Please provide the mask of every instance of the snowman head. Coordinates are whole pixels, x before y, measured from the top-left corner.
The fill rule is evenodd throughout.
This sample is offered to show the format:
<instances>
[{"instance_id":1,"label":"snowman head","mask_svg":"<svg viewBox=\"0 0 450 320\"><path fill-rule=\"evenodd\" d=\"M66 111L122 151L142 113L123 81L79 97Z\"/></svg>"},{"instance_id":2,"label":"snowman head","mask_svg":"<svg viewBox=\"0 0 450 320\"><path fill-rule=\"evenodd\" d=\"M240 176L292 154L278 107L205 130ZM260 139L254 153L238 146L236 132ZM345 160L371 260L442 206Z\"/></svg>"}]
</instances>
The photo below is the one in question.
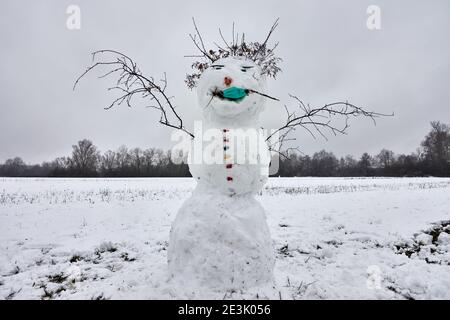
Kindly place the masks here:
<instances>
[{"instance_id":1,"label":"snowman head","mask_svg":"<svg viewBox=\"0 0 450 320\"><path fill-rule=\"evenodd\" d=\"M266 84L266 78L262 71L261 67L253 60L242 57L229 57L216 60L202 73L198 82L197 91L199 103L205 117L211 119L223 119L234 120L255 118L263 110L265 98L254 92L265 92Z\"/></svg>"}]
</instances>

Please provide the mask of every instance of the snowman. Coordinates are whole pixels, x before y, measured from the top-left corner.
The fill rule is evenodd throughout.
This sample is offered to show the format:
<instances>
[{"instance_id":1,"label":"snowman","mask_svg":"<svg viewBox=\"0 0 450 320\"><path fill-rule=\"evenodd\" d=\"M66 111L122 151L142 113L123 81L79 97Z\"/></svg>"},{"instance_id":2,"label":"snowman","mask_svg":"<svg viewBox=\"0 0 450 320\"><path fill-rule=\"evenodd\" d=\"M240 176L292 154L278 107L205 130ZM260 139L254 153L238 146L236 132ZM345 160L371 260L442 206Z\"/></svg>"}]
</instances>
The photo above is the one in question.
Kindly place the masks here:
<instances>
[{"instance_id":1,"label":"snowman","mask_svg":"<svg viewBox=\"0 0 450 320\"><path fill-rule=\"evenodd\" d=\"M258 119L267 99L275 99L266 93L266 77L275 78L280 69L277 64L282 60L273 53L277 45L270 48L266 44L279 23L277 18L263 42L246 42L243 34L240 41L234 34L232 43L225 42L215 50L207 50L194 20L196 35L189 35L201 54L189 56L202 59L193 63L194 74L187 75L186 83L190 89L197 87L198 103L203 118L201 134L189 132L166 91L167 83L165 76L158 85L152 77L143 75L136 63L130 57L115 50L100 50L93 53L93 60L97 55L112 56L112 59L95 62L75 81L74 88L82 77L94 69L105 67L112 68L100 78L116 75L115 86L111 87L121 93L106 109L125 103L130 107L134 96L149 98L153 103L152 107L160 111L160 124L177 129L190 137L189 169L197 184L191 195L182 205L171 227L168 254L168 266L170 278L183 284L223 291L236 290L273 284L274 252L264 209L255 197L268 180L270 159L270 153L266 140L271 143L270 150L280 154L281 147L287 136L297 128L302 128L312 135L314 130L325 138L325 129L334 134L346 134L348 117L367 117L373 120L383 114L369 111L347 102L336 102L317 107L306 105L295 96L291 96L297 104L297 112L292 112L286 107L287 116L286 123L266 137ZM343 128L334 122L334 118L344 119Z\"/></svg>"},{"instance_id":2,"label":"snowman","mask_svg":"<svg viewBox=\"0 0 450 320\"><path fill-rule=\"evenodd\" d=\"M227 57L216 61L202 73L197 86L198 101L202 112L203 119L202 123L203 135L195 137L192 143L189 166L192 175L197 182L196 186L190 198L186 200L179 210L171 228L168 255L168 264L171 277L185 281L191 281L200 286L220 290L236 290L261 285L271 282L273 278L274 252L264 209L255 197L267 181L269 172L270 154L259 121L259 116L264 107L265 97L254 92L265 92L265 77L260 66L250 59L241 57Z\"/></svg>"}]
</instances>

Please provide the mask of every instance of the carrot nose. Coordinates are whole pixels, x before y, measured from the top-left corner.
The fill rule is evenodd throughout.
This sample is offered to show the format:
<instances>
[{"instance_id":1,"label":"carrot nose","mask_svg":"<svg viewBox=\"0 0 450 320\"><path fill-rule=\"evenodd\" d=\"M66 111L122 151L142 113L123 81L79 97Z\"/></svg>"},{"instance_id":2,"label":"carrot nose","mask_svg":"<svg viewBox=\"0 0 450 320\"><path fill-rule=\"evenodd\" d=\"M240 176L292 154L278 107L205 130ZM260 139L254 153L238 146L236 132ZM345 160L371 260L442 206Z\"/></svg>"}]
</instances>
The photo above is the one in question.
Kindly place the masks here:
<instances>
[{"instance_id":1,"label":"carrot nose","mask_svg":"<svg viewBox=\"0 0 450 320\"><path fill-rule=\"evenodd\" d=\"M226 86L230 86L233 80L231 79L233 78L227 77L224 78L224 83Z\"/></svg>"}]
</instances>

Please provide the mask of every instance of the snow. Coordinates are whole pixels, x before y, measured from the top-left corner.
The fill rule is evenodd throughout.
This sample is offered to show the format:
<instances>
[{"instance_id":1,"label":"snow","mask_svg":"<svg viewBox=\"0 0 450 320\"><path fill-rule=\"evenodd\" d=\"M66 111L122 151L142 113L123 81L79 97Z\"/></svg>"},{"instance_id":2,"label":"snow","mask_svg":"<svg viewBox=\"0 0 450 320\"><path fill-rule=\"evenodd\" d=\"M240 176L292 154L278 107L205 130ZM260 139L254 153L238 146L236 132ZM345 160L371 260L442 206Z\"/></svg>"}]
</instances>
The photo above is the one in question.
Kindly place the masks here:
<instances>
[{"instance_id":1,"label":"snow","mask_svg":"<svg viewBox=\"0 0 450 320\"><path fill-rule=\"evenodd\" d=\"M450 234L446 233L442 233L439 235L438 242L441 244L445 245L449 245L450 243Z\"/></svg>"},{"instance_id":2,"label":"snow","mask_svg":"<svg viewBox=\"0 0 450 320\"><path fill-rule=\"evenodd\" d=\"M213 290L226 291L239 290L273 282L274 252L264 210L258 201L252 195L230 196L226 194L222 194L199 182L191 197L181 207L172 226L169 243L168 256L168 263L170 274L178 284L183 285L187 282L198 287L206 287Z\"/></svg>"},{"instance_id":3,"label":"snow","mask_svg":"<svg viewBox=\"0 0 450 320\"><path fill-rule=\"evenodd\" d=\"M450 179L438 178L271 178L257 199L265 209L276 255L274 284L236 291L202 287L188 283L181 285L168 280L167 251L171 224L183 202L189 198L196 184L191 178L141 179L20 179L0 178L0 299L180 299L184 298L241 299L265 298L280 299L450 299Z\"/></svg>"},{"instance_id":4,"label":"snow","mask_svg":"<svg viewBox=\"0 0 450 320\"><path fill-rule=\"evenodd\" d=\"M221 91L233 84L237 90L251 89L263 93L265 80L260 68L252 61L234 58L219 59L201 75L198 86L199 103L203 110L203 126L207 132L196 133L192 143L193 149L189 150L189 169L197 184L191 196L183 203L172 225L168 250L168 266L171 282L181 287L201 287L221 291L237 291L263 285L268 286L273 285L274 252L264 209L255 197L268 180L270 157L268 147L258 121L258 116L264 105L262 96L254 94L245 95L239 99L229 100L220 98L214 94L217 90Z\"/></svg>"}]
</instances>

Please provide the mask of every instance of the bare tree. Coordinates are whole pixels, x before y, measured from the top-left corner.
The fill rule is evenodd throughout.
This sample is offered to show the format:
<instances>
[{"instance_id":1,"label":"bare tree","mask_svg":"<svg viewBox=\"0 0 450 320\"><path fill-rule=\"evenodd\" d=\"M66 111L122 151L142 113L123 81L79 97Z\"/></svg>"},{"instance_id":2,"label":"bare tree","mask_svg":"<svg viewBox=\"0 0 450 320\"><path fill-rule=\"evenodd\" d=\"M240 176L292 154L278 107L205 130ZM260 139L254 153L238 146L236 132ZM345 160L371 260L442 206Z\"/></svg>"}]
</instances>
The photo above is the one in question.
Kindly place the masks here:
<instances>
[{"instance_id":1,"label":"bare tree","mask_svg":"<svg viewBox=\"0 0 450 320\"><path fill-rule=\"evenodd\" d=\"M168 160L165 155L165 153L164 151L160 149L156 149L154 155L155 162L157 166L163 166L167 165L168 161Z\"/></svg>"},{"instance_id":2,"label":"bare tree","mask_svg":"<svg viewBox=\"0 0 450 320\"><path fill-rule=\"evenodd\" d=\"M155 165L156 165L154 157L155 153L155 149L153 148L148 148L150 149L146 149L143 154L143 165L145 169L146 174L152 173L151 172L152 170Z\"/></svg>"},{"instance_id":3,"label":"bare tree","mask_svg":"<svg viewBox=\"0 0 450 320\"><path fill-rule=\"evenodd\" d=\"M373 158L366 152L364 153L363 153L358 163L358 166L360 170L360 174L364 176L369 176L371 173Z\"/></svg>"},{"instance_id":4,"label":"bare tree","mask_svg":"<svg viewBox=\"0 0 450 320\"><path fill-rule=\"evenodd\" d=\"M351 155L347 155L339 160L339 172L341 176L352 176L356 174L357 174L357 167L358 161Z\"/></svg>"},{"instance_id":5,"label":"bare tree","mask_svg":"<svg viewBox=\"0 0 450 320\"><path fill-rule=\"evenodd\" d=\"M5 160L4 169L6 171L9 176L18 176L22 175L26 168L26 165L24 161L20 157L16 157L14 158Z\"/></svg>"},{"instance_id":6,"label":"bare tree","mask_svg":"<svg viewBox=\"0 0 450 320\"><path fill-rule=\"evenodd\" d=\"M72 157L71 159L72 165L79 174L83 176L89 176L95 174L99 157L99 153L96 148L90 140L85 139L80 141L75 145L73 145Z\"/></svg>"},{"instance_id":7,"label":"bare tree","mask_svg":"<svg viewBox=\"0 0 450 320\"><path fill-rule=\"evenodd\" d=\"M53 171L57 173L59 173L68 169L71 164L71 159L68 157L59 157L57 158L51 162L50 166L51 166Z\"/></svg>"},{"instance_id":8,"label":"bare tree","mask_svg":"<svg viewBox=\"0 0 450 320\"><path fill-rule=\"evenodd\" d=\"M111 175L116 168L116 154L114 151L108 150L101 156L100 161L100 165L102 173L107 175Z\"/></svg>"},{"instance_id":9,"label":"bare tree","mask_svg":"<svg viewBox=\"0 0 450 320\"><path fill-rule=\"evenodd\" d=\"M117 167L119 168L122 173L126 171L126 170L130 165L130 156L128 152L128 148L124 145L123 145L121 146L120 146L116 153L116 155L115 159Z\"/></svg>"},{"instance_id":10,"label":"bare tree","mask_svg":"<svg viewBox=\"0 0 450 320\"><path fill-rule=\"evenodd\" d=\"M424 159L430 171L435 172L440 174L444 174L448 175L450 172L450 126L446 124L442 123L438 121L431 121L431 130L424 139L421 144L424 154Z\"/></svg>"},{"instance_id":11,"label":"bare tree","mask_svg":"<svg viewBox=\"0 0 450 320\"><path fill-rule=\"evenodd\" d=\"M328 152L324 150L314 153L311 164L312 166L312 171L315 176L332 176L336 175L337 168L339 163L337 159L332 152Z\"/></svg>"},{"instance_id":12,"label":"bare tree","mask_svg":"<svg viewBox=\"0 0 450 320\"><path fill-rule=\"evenodd\" d=\"M395 159L395 157L394 152L386 149L382 149L378 155L377 154L376 159L381 167L384 168L386 168L390 166L394 163Z\"/></svg>"},{"instance_id":13,"label":"bare tree","mask_svg":"<svg viewBox=\"0 0 450 320\"><path fill-rule=\"evenodd\" d=\"M131 150L130 151L130 155L131 165L133 169L134 173L134 174L138 175L140 174L143 167L144 160L144 156L142 150L139 148L135 148Z\"/></svg>"}]
</instances>

